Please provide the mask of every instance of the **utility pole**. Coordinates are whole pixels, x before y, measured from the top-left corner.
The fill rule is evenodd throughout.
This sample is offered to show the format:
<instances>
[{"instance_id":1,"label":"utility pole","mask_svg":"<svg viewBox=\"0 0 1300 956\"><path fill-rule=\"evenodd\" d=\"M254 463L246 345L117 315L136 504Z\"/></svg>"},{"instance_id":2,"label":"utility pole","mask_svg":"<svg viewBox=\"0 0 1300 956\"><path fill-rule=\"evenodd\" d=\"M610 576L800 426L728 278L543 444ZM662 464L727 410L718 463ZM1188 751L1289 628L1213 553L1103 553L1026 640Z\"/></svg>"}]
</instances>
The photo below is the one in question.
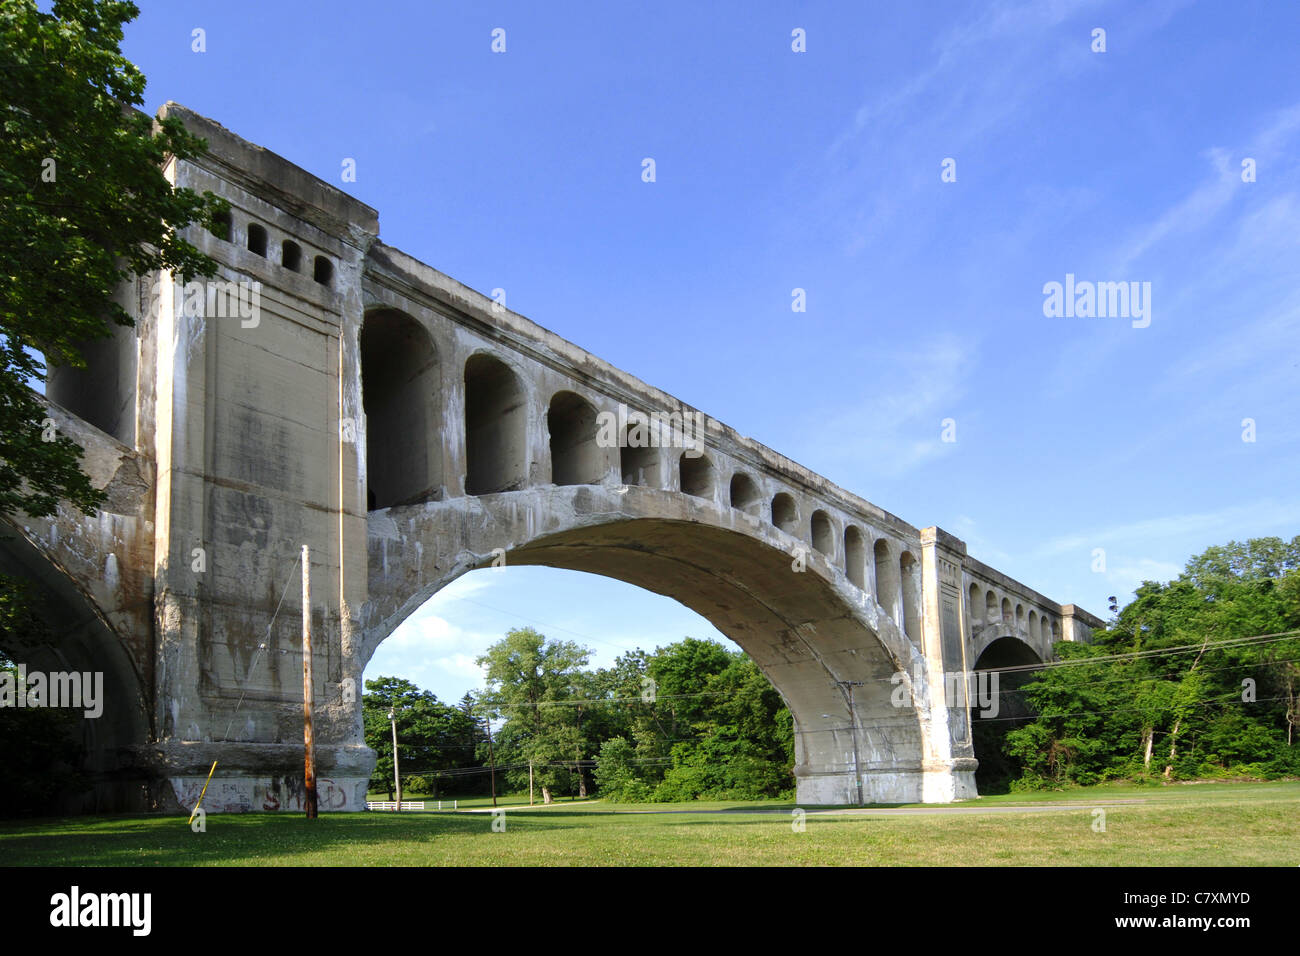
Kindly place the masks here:
<instances>
[{"instance_id":1,"label":"utility pole","mask_svg":"<svg viewBox=\"0 0 1300 956\"><path fill-rule=\"evenodd\" d=\"M579 780L579 798L585 799L587 795L585 778L581 764L581 737L582 707L580 703L577 707L577 727L578 731L576 757L575 763L577 767L577 771Z\"/></svg>"},{"instance_id":2,"label":"utility pole","mask_svg":"<svg viewBox=\"0 0 1300 956\"><path fill-rule=\"evenodd\" d=\"M317 818L318 806L314 754L314 744L312 720L313 694L311 627L310 559L308 545L304 544L301 552L302 574L302 622L303 689L304 703L305 784L304 807L308 820Z\"/></svg>"},{"instance_id":3,"label":"utility pole","mask_svg":"<svg viewBox=\"0 0 1300 956\"><path fill-rule=\"evenodd\" d=\"M534 786L533 763L532 757L529 760L530 801L530 806L534 805Z\"/></svg>"},{"instance_id":4,"label":"utility pole","mask_svg":"<svg viewBox=\"0 0 1300 956\"><path fill-rule=\"evenodd\" d=\"M857 805L863 805L863 799L862 784L859 763L859 751L856 714L854 707L854 687L863 686L864 682L860 681L836 681L843 688L847 688L847 696L852 737L854 765L855 784L857 800Z\"/></svg>"},{"instance_id":5,"label":"utility pole","mask_svg":"<svg viewBox=\"0 0 1300 956\"><path fill-rule=\"evenodd\" d=\"M398 755L398 746L397 731L395 717L395 709L390 708L389 717L392 726L395 787L396 795L396 809L399 813L401 809L402 795L400 777Z\"/></svg>"},{"instance_id":6,"label":"utility pole","mask_svg":"<svg viewBox=\"0 0 1300 956\"><path fill-rule=\"evenodd\" d=\"M490 720L485 714L485 722L489 746L491 770L491 786L493 803L494 809L497 805L497 800L495 784L495 766L493 745L490 724ZM530 780L531 778L531 762L530 764Z\"/></svg>"}]
</instances>

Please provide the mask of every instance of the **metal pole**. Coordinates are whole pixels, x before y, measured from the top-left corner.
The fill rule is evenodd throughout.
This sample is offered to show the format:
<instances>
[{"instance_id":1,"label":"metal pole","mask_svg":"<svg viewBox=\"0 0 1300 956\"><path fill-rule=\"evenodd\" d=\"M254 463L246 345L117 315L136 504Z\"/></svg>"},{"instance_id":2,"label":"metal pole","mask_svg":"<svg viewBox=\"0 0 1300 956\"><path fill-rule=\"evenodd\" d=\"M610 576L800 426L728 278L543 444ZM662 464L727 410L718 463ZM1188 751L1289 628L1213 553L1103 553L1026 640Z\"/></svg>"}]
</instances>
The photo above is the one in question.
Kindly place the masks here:
<instances>
[{"instance_id":1,"label":"metal pole","mask_svg":"<svg viewBox=\"0 0 1300 956\"><path fill-rule=\"evenodd\" d=\"M533 763L532 759L530 757L529 764L530 798L530 806L534 805L534 786Z\"/></svg>"},{"instance_id":2,"label":"metal pole","mask_svg":"<svg viewBox=\"0 0 1300 956\"><path fill-rule=\"evenodd\" d=\"M863 805L863 798L862 785L859 762L859 751L856 716L854 705L854 687L864 685L862 681L837 681L843 687L847 687L847 692L853 747L855 784L857 799L857 805Z\"/></svg>"},{"instance_id":3,"label":"metal pole","mask_svg":"<svg viewBox=\"0 0 1300 956\"><path fill-rule=\"evenodd\" d=\"M303 616L302 639L304 715L305 773L305 786L304 807L307 819L316 819L318 810L312 718L313 697L311 622L310 559L308 546L304 544L301 551L302 573L302 610Z\"/></svg>"},{"instance_id":4,"label":"metal pole","mask_svg":"<svg viewBox=\"0 0 1300 956\"><path fill-rule=\"evenodd\" d=\"M389 718L392 725L394 769L396 797L396 811L400 813L401 809L402 794L399 769L397 732L394 709L390 709Z\"/></svg>"}]
</instances>

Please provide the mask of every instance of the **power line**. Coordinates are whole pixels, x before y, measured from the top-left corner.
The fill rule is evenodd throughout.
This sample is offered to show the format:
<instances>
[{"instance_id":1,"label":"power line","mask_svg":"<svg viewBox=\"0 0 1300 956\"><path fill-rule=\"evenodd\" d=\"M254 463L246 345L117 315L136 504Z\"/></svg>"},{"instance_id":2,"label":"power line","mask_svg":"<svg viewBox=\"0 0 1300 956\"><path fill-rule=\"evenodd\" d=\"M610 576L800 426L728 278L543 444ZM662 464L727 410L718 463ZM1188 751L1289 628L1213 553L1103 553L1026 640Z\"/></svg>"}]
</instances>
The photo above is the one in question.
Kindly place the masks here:
<instances>
[{"instance_id":1,"label":"power line","mask_svg":"<svg viewBox=\"0 0 1300 956\"><path fill-rule=\"evenodd\" d=\"M1135 707L1131 708L1113 708L1091 711L1065 711L1057 713L1047 713L1014 717L997 717L979 718L978 723L985 723L1020 720L1056 719L1061 717L1124 713L1140 713L1147 712L1145 708ZM1195 707L1205 707L1245 702L1240 701L1238 695L1234 694L1228 699L1196 702L1191 702L1182 706ZM1260 703L1268 701L1289 700L1284 695L1270 698L1260 698L1249 703ZM1175 705L1156 709L1156 714L1175 711Z\"/></svg>"},{"instance_id":2,"label":"power line","mask_svg":"<svg viewBox=\"0 0 1300 956\"><path fill-rule=\"evenodd\" d=\"M1239 638L1231 638L1220 641L1206 642L1163 648L1150 648L1128 653L1075 658L1038 664L1016 665L997 669L1004 673L1047 669L1059 667L1142 659L1167 655L1240 646L1257 646L1287 640L1300 635L1300 629L1276 633Z\"/></svg>"},{"instance_id":3,"label":"power line","mask_svg":"<svg viewBox=\"0 0 1300 956\"><path fill-rule=\"evenodd\" d=\"M1259 667L1277 664L1290 663L1300 663L1300 658L1285 658L1276 660L1264 661L1253 664L1244 664L1232 665L1216 668L1200 668L1197 673L1214 673L1223 671L1238 670L1249 667ZM1069 686L1074 687L1085 687L1126 681L1136 683L1159 679L1154 677L1144 678L1129 676L1080 681ZM1027 684L1021 687L1003 690L999 688L998 695L1017 694L1025 694L1037 689L1042 685ZM986 673L1003 673L1007 671L996 669L972 672L977 674Z\"/></svg>"}]
</instances>

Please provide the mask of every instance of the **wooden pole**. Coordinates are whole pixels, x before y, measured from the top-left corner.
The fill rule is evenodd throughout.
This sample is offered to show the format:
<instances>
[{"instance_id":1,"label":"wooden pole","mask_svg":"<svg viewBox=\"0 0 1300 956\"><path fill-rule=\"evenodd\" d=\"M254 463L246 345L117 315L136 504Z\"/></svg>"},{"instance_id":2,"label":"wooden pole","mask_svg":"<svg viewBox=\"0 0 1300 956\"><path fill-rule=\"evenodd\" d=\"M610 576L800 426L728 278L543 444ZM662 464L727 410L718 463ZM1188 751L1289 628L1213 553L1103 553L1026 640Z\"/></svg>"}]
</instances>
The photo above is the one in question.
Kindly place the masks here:
<instances>
[{"instance_id":1,"label":"wooden pole","mask_svg":"<svg viewBox=\"0 0 1300 956\"><path fill-rule=\"evenodd\" d=\"M395 714L395 708L390 708L389 716L392 728L393 744L394 751L393 755L396 798L396 812L401 812L402 792L399 767L398 748L398 741Z\"/></svg>"},{"instance_id":2,"label":"wooden pole","mask_svg":"<svg viewBox=\"0 0 1300 956\"><path fill-rule=\"evenodd\" d=\"M487 731L489 746L491 769L491 782L493 806L497 807L497 800L495 784L495 764L493 744L489 717L485 716L485 723Z\"/></svg>"},{"instance_id":3,"label":"wooden pole","mask_svg":"<svg viewBox=\"0 0 1300 956\"><path fill-rule=\"evenodd\" d=\"M318 810L312 721L313 695L311 624L310 560L309 547L304 544L301 552L302 572L302 591L303 623L302 636L305 758L305 786L304 807L307 819L316 819Z\"/></svg>"}]
</instances>

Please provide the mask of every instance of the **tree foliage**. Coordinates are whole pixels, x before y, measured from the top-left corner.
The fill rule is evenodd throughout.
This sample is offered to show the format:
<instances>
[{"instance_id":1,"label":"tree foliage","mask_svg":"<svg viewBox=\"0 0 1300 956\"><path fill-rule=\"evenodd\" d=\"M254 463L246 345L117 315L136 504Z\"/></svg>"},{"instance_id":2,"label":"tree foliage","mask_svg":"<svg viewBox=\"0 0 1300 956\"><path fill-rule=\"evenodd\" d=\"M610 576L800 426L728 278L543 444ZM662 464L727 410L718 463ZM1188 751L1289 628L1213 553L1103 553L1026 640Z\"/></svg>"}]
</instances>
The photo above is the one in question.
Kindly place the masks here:
<instances>
[{"instance_id":1,"label":"tree foliage","mask_svg":"<svg viewBox=\"0 0 1300 956\"><path fill-rule=\"evenodd\" d=\"M113 0L56 0L50 13L40 12L34 0L0 0L0 83L5 91L0 142L0 319L0 512L49 515L63 498L90 514L103 500L80 469L80 448L66 436L48 440L44 408L27 383L44 381L48 366L84 367L83 343L107 337L115 325L132 325L132 318L113 298L123 281L161 268L183 276L213 276L217 265L176 232L193 222L215 227L214 215L225 205L212 194L172 188L161 169L167 157L191 158L207 147L174 119L157 121L135 109L144 102L145 77L119 51L124 25L140 12L133 3Z\"/></svg>"},{"instance_id":2,"label":"tree foliage","mask_svg":"<svg viewBox=\"0 0 1300 956\"><path fill-rule=\"evenodd\" d=\"M589 661L589 652L572 642L549 640L531 628L516 628L476 661L486 668L487 688L479 700L489 715L507 721L499 734L498 761L504 764L532 764L534 784L541 787L546 801L556 789L585 791L586 776L581 763L591 746L582 726L585 695L592 692L591 684L581 670ZM514 769L508 778L516 788L527 788L528 770Z\"/></svg>"},{"instance_id":3,"label":"tree foliage","mask_svg":"<svg viewBox=\"0 0 1300 956\"><path fill-rule=\"evenodd\" d=\"M558 794L581 798L593 781L604 799L627 801L757 798L787 794L792 788L793 724L780 696L748 657L713 642L689 638L649 654L640 650L622 654L610 668L586 669L590 652L572 642L548 640L532 628L514 629L478 659L487 669L487 689L479 699L486 712L503 723L497 733L495 755L509 790L527 790L530 765L544 801Z\"/></svg>"},{"instance_id":4,"label":"tree foliage","mask_svg":"<svg viewBox=\"0 0 1300 956\"><path fill-rule=\"evenodd\" d=\"M1233 639L1280 634L1300 628L1300 536L1288 542L1275 537L1211 547L1190 559L1179 579L1166 583L1144 582L1109 627L1096 633L1092 645L1057 644L1056 653L1068 665L1047 669L1022 689L1036 717L1030 722L1007 732L1001 745L1018 769L1017 788L1087 784L1115 778L1174 779L1229 775L1274 776L1300 773L1297 696L1300 692L1300 637L1272 639L1262 643L1230 644Z\"/></svg>"},{"instance_id":5,"label":"tree foliage","mask_svg":"<svg viewBox=\"0 0 1300 956\"><path fill-rule=\"evenodd\" d=\"M398 766L406 786L424 793L435 793L442 772L476 765L476 750L481 734L473 716L464 709L443 704L430 691L423 691L407 680L393 677L381 677L366 681L366 692L362 697L365 743L377 752L378 758L369 789L388 792L390 801L394 798L394 770L391 711L396 719L399 751Z\"/></svg>"}]
</instances>

